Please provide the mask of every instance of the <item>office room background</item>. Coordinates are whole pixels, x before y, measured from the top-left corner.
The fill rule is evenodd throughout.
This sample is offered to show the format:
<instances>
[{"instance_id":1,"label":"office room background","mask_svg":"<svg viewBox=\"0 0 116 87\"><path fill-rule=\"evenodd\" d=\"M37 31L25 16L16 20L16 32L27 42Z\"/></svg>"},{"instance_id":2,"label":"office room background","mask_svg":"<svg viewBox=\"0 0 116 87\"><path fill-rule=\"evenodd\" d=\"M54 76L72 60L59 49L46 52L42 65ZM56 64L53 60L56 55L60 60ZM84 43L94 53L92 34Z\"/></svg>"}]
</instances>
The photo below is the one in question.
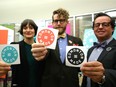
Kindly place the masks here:
<instances>
[{"instance_id":1,"label":"office room background","mask_svg":"<svg viewBox=\"0 0 116 87\"><path fill-rule=\"evenodd\" d=\"M116 19L116 0L45 0L39 1L41 0L0 0L0 37L3 36L4 40L3 42L0 38L0 44L2 43L6 43L8 44L13 41L20 41L22 38L18 32L20 24L24 19L28 18L32 19L36 22L39 27L52 27L51 23L51 19L52 11L58 8L63 8L69 11L70 14L69 23L67 26L67 30L66 31L67 33L77 37L79 37L82 39L85 46L90 47L92 44L96 39L96 38L93 33L92 28L92 22L95 14L99 12L104 12L110 15L115 19ZM113 36L116 37L116 33L115 31Z\"/></svg>"}]
</instances>

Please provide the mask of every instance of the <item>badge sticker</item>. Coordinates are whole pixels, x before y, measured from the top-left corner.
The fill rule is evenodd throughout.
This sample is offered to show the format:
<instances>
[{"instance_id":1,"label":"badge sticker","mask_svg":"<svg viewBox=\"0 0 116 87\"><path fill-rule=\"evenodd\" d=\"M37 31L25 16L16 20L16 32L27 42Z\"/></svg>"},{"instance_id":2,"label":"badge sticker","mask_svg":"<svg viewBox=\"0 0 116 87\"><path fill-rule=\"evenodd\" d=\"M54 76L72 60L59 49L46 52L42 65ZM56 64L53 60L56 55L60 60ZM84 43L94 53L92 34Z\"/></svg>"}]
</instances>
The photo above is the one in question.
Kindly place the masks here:
<instances>
[{"instance_id":1,"label":"badge sticker","mask_svg":"<svg viewBox=\"0 0 116 87\"><path fill-rule=\"evenodd\" d=\"M45 30L41 30L38 34L38 38L37 39L39 43L43 43L47 46L51 45L53 42L55 38L55 35L54 34L51 30L47 29L43 29Z\"/></svg>"},{"instance_id":2,"label":"badge sticker","mask_svg":"<svg viewBox=\"0 0 116 87\"><path fill-rule=\"evenodd\" d=\"M83 62L87 61L86 54L87 51L86 48L85 48L81 46L67 46L66 49L66 65L69 66L76 67L80 67Z\"/></svg>"},{"instance_id":3,"label":"badge sticker","mask_svg":"<svg viewBox=\"0 0 116 87\"><path fill-rule=\"evenodd\" d=\"M9 64L19 64L20 63L19 56L19 50L18 52L19 48L19 45L0 45L0 52L1 60L6 63Z\"/></svg>"},{"instance_id":4,"label":"badge sticker","mask_svg":"<svg viewBox=\"0 0 116 87\"><path fill-rule=\"evenodd\" d=\"M55 49L56 45L57 38L58 34L58 30L50 28L40 28L42 29L38 29L38 32L36 38L36 42L46 44L44 45L48 48Z\"/></svg>"},{"instance_id":5,"label":"badge sticker","mask_svg":"<svg viewBox=\"0 0 116 87\"><path fill-rule=\"evenodd\" d=\"M113 49L111 47L107 47L106 50L107 51L109 51Z\"/></svg>"}]
</instances>

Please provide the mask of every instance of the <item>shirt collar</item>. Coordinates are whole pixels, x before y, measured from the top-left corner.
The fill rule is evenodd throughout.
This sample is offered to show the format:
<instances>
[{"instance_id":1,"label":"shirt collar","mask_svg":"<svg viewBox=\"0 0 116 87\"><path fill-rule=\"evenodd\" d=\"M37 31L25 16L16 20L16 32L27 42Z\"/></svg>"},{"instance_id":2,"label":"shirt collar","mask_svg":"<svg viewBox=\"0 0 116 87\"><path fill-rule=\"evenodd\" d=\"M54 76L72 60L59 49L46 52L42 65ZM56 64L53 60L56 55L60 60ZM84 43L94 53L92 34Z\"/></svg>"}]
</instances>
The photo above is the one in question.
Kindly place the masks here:
<instances>
[{"instance_id":1,"label":"shirt collar","mask_svg":"<svg viewBox=\"0 0 116 87\"><path fill-rule=\"evenodd\" d=\"M102 43L105 42L108 44L113 38L111 36L110 38L102 42ZM99 40L98 43L100 43Z\"/></svg>"}]
</instances>

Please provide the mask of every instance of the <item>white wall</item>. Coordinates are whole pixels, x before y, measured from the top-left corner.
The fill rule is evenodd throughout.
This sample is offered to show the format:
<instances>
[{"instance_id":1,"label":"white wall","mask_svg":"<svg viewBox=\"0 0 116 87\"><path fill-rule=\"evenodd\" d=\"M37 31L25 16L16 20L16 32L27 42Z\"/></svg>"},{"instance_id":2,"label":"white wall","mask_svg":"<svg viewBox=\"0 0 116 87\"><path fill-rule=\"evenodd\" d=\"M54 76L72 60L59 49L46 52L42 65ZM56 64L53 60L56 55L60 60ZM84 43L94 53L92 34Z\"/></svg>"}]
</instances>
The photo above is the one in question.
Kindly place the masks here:
<instances>
[{"instance_id":1,"label":"white wall","mask_svg":"<svg viewBox=\"0 0 116 87\"><path fill-rule=\"evenodd\" d=\"M56 9L61 7L66 9L70 12L70 16L83 14L87 13L91 13L100 11L112 9L116 9L116 0L0 0L0 23L18 23L22 22L25 18L31 18L35 20L43 19L47 19L51 18L52 11Z\"/></svg>"}]
</instances>

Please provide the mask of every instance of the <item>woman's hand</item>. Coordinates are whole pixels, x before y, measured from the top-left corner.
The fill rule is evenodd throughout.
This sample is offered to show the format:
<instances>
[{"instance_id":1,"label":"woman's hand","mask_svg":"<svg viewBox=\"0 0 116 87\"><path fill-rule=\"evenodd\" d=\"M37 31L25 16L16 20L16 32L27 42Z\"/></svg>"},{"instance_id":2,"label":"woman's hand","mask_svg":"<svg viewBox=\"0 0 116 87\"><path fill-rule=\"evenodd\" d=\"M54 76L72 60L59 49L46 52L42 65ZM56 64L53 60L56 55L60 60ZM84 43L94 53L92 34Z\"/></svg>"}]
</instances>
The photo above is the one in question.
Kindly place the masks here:
<instances>
[{"instance_id":1,"label":"woman's hand","mask_svg":"<svg viewBox=\"0 0 116 87\"><path fill-rule=\"evenodd\" d=\"M12 70L11 69L10 65L7 64L2 61L0 61L0 76L5 75L8 71Z\"/></svg>"}]
</instances>

